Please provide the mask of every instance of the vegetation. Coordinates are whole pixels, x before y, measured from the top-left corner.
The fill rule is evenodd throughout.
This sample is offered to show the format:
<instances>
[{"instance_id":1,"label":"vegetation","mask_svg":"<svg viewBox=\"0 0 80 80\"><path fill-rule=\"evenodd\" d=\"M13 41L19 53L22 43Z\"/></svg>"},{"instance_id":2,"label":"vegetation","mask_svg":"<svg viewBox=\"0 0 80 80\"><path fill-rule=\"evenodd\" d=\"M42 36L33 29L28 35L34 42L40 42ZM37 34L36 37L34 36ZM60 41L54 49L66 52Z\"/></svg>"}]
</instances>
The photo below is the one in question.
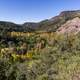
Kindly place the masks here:
<instances>
[{"instance_id":1,"label":"vegetation","mask_svg":"<svg viewBox=\"0 0 80 80\"><path fill-rule=\"evenodd\" d=\"M48 20L45 20L41 22L37 23L26 23L22 25L18 25L13 23L7 22L0 22L0 80L80 80L80 33L76 34L58 34L55 32L58 28L69 20L70 20L76 17L80 17L80 11L64 11L66 12L62 12L60 15Z\"/></svg>"},{"instance_id":2,"label":"vegetation","mask_svg":"<svg viewBox=\"0 0 80 80\"><path fill-rule=\"evenodd\" d=\"M79 80L80 72L80 38L79 34L75 35L59 35L55 33L38 33L30 34L28 32L29 36L21 36L23 35L15 36L17 35L13 36L9 35L8 41L6 38L2 39L1 38L0 45L0 52L1 50L0 57L0 80Z\"/></svg>"}]
</instances>

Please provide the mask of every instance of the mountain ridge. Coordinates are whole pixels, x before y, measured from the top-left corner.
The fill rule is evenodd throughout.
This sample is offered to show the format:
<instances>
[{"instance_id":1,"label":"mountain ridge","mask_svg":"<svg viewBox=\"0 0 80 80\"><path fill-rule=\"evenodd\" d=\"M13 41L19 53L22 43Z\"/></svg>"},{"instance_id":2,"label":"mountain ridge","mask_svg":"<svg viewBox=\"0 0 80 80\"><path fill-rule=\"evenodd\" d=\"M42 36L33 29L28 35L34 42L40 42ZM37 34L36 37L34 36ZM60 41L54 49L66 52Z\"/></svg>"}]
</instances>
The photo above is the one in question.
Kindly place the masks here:
<instances>
[{"instance_id":1,"label":"mountain ridge","mask_svg":"<svg viewBox=\"0 0 80 80\"><path fill-rule=\"evenodd\" d=\"M12 22L2 21L0 21L0 31L3 27L3 30L14 31L20 31L24 32L31 31L29 32L34 31L44 31L49 32L47 31L52 32L50 31L54 32L65 23L69 20L71 20L77 17L79 17L80 19L80 10L74 10L72 11L64 11L62 12L58 15L49 19L44 20L40 22L34 23L36 22L28 22L21 24L16 24Z\"/></svg>"}]
</instances>

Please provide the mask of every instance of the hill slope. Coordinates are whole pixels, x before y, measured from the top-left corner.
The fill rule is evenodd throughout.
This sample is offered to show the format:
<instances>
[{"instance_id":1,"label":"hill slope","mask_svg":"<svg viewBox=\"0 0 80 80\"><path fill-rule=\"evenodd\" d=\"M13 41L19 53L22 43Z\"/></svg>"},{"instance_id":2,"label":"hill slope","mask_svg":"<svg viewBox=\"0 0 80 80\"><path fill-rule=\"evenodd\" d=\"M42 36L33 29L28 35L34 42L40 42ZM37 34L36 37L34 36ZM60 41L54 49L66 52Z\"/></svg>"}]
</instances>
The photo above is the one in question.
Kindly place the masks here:
<instances>
[{"instance_id":1,"label":"hill slope","mask_svg":"<svg viewBox=\"0 0 80 80\"><path fill-rule=\"evenodd\" d=\"M55 31L65 23L69 20L73 19L77 17L80 17L80 10L75 10L77 11L64 11L59 14L59 15L54 17L50 19L47 19L37 23L31 22L27 22L21 25L12 23L10 22L0 21L0 30L4 30L13 31L23 31L21 32L26 31Z\"/></svg>"},{"instance_id":2,"label":"hill slope","mask_svg":"<svg viewBox=\"0 0 80 80\"><path fill-rule=\"evenodd\" d=\"M80 18L77 17L73 19L68 21L57 30L57 33L64 33L62 34L67 33L71 33L78 34L76 33L80 32Z\"/></svg>"}]
</instances>

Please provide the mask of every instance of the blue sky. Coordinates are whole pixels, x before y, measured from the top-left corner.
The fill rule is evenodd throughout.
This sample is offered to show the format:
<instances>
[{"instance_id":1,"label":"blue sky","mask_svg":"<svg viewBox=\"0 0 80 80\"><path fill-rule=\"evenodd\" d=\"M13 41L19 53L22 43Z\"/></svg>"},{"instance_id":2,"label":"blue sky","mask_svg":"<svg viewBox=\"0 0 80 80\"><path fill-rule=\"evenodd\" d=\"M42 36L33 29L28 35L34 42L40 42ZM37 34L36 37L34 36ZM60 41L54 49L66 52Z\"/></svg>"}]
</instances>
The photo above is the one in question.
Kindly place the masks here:
<instances>
[{"instance_id":1,"label":"blue sky","mask_svg":"<svg viewBox=\"0 0 80 80\"><path fill-rule=\"evenodd\" d=\"M26 22L37 22L42 20L47 19L59 14L61 11L68 10L76 10L80 9L80 0L0 0L0 21L9 21L17 23L21 23L19 24Z\"/></svg>"}]
</instances>

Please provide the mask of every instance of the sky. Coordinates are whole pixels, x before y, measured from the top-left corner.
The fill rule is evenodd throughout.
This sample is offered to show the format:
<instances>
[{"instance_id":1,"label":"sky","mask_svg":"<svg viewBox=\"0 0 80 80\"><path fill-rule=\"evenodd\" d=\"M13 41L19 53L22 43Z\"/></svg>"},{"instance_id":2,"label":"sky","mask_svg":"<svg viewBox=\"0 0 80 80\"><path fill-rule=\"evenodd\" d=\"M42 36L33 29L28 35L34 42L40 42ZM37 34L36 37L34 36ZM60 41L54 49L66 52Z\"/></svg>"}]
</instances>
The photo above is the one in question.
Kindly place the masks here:
<instances>
[{"instance_id":1,"label":"sky","mask_svg":"<svg viewBox=\"0 0 80 80\"><path fill-rule=\"evenodd\" d=\"M13 22L19 24L21 24L25 22L38 22L45 19L48 19L57 15L61 12L63 11L72 10L80 10L80 0L0 0L0 21L8 21Z\"/></svg>"}]
</instances>

